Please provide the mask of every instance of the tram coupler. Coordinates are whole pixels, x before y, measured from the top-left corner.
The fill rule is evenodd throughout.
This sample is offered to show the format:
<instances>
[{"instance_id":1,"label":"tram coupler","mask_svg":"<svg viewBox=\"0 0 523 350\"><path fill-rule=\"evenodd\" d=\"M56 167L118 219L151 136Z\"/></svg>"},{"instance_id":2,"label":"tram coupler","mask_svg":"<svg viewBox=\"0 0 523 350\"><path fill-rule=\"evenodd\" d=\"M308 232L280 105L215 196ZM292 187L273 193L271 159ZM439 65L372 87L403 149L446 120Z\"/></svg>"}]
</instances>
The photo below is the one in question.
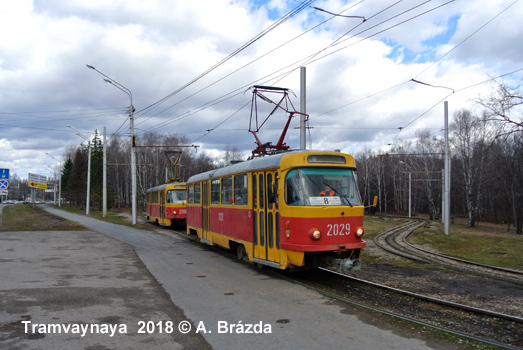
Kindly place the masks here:
<instances>
[{"instance_id":1,"label":"tram coupler","mask_svg":"<svg viewBox=\"0 0 523 350\"><path fill-rule=\"evenodd\" d=\"M333 263L338 266L339 266L340 272L345 271L357 271L361 270L361 260L359 259L352 259L346 258L348 259L333 259Z\"/></svg>"}]
</instances>

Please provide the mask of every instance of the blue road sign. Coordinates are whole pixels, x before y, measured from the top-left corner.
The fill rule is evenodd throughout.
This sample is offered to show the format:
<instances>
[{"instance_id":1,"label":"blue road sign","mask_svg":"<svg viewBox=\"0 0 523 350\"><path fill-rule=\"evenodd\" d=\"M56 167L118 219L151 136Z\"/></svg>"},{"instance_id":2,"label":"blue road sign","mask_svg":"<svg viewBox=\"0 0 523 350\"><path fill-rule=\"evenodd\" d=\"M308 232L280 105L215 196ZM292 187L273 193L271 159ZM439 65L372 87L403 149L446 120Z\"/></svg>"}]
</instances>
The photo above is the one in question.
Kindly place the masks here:
<instances>
[{"instance_id":1,"label":"blue road sign","mask_svg":"<svg viewBox=\"0 0 523 350\"><path fill-rule=\"evenodd\" d=\"M4 190L8 189L8 185L9 185L7 180L1 179L0 180L0 190Z\"/></svg>"},{"instance_id":2,"label":"blue road sign","mask_svg":"<svg viewBox=\"0 0 523 350\"><path fill-rule=\"evenodd\" d=\"M0 169L0 179L9 179L9 169Z\"/></svg>"}]
</instances>

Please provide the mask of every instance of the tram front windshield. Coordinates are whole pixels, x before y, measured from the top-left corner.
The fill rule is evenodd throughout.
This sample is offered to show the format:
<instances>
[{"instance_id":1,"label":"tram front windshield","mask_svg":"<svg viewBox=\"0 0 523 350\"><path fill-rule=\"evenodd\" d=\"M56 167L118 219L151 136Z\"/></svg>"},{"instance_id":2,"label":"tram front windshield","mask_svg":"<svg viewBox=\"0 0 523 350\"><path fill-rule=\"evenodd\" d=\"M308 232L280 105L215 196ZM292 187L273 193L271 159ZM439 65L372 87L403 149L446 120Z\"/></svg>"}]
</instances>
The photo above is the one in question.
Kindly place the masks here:
<instances>
[{"instance_id":1,"label":"tram front windshield","mask_svg":"<svg viewBox=\"0 0 523 350\"><path fill-rule=\"evenodd\" d=\"M186 190L181 189L179 190L169 190L167 193L167 203L185 203L186 199Z\"/></svg>"},{"instance_id":2,"label":"tram front windshield","mask_svg":"<svg viewBox=\"0 0 523 350\"><path fill-rule=\"evenodd\" d=\"M285 200L287 205L302 206L346 205L362 205L361 199L358 191L353 170L345 168L318 168L301 168L291 170L287 175L285 181Z\"/></svg>"}]
</instances>

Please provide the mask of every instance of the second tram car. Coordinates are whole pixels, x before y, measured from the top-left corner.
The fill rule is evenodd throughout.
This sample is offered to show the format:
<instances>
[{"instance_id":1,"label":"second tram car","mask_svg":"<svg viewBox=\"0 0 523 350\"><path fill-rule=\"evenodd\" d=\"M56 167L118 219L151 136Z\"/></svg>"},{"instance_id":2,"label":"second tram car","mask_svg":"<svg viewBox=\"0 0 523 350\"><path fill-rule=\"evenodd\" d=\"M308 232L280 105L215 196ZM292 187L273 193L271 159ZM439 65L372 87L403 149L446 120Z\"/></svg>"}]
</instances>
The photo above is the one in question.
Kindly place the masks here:
<instances>
[{"instance_id":1,"label":"second tram car","mask_svg":"<svg viewBox=\"0 0 523 350\"><path fill-rule=\"evenodd\" d=\"M185 223L187 211L186 206L186 183L168 183L155 187L151 188L146 191L146 196L147 206L146 210L147 214L147 220L151 222L155 222L162 226L174 226Z\"/></svg>"},{"instance_id":2,"label":"second tram car","mask_svg":"<svg viewBox=\"0 0 523 350\"><path fill-rule=\"evenodd\" d=\"M257 158L193 176L187 182L187 234L197 236L202 243L224 247L235 251L240 259L281 269L310 268L337 264L347 270L356 270L361 268L360 254L366 243L362 238L364 231L362 226L364 209L357 187L355 176L356 168L354 158L350 155L336 152L293 151Z\"/></svg>"}]
</instances>

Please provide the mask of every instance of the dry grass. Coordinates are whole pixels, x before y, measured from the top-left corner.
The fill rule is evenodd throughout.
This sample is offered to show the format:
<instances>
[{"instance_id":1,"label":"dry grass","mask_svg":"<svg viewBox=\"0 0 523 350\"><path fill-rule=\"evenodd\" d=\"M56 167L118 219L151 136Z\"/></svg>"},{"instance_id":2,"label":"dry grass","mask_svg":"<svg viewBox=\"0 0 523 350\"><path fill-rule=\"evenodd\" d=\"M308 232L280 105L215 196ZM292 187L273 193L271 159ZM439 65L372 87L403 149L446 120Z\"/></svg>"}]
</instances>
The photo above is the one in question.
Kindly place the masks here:
<instances>
[{"instance_id":1,"label":"dry grass","mask_svg":"<svg viewBox=\"0 0 523 350\"><path fill-rule=\"evenodd\" d=\"M0 227L0 231L67 231L84 230L84 227L76 223L51 214L36 206L33 209L33 206L29 204L21 204L17 205L4 206L3 210L2 224Z\"/></svg>"},{"instance_id":2,"label":"dry grass","mask_svg":"<svg viewBox=\"0 0 523 350\"><path fill-rule=\"evenodd\" d=\"M415 231L408 239L410 243L448 255L485 264L505 267L515 269L523 269L523 235L507 232L507 226L488 223L480 223L475 227L467 227L467 219L455 219L451 222L449 235L445 235L443 224L439 221L433 221L428 225ZM366 217L364 223L367 240L388 228L401 224L403 219L394 220L389 217Z\"/></svg>"}]
</instances>

